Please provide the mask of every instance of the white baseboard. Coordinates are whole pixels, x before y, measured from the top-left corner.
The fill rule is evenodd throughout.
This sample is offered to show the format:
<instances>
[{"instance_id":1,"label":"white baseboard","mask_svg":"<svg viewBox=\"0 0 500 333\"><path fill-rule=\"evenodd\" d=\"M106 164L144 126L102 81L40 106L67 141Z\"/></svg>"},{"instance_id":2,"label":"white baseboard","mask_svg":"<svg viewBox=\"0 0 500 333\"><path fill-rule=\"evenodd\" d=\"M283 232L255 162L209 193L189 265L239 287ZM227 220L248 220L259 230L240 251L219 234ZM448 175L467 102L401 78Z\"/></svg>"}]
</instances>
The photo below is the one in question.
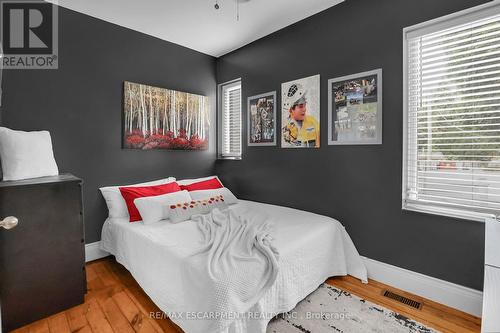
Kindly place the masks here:
<instances>
[{"instance_id":1,"label":"white baseboard","mask_svg":"<svg viewBox=\"0 0 500 333\"><path fill-rule=\"evenodd\" d=\"M103 258L110 255L109 253L104 251L100 249L100 241L92 243L90 243L85 245L85 258L86 262L87 262Z\"/></svg>"},{"instance_id":2,"label":"white baseboard","mask_svg":"<svg viewBox=\"0 0 500 333\"><path fill-rule=\"evenodd\" d=\"M391 286L408 292L434 301L470 314L480 317L482 309L482 292L449 282L381 262L364 257L362 257L367 268L369 278ZM108 253L100 249L100 242L96 242L85 245L85 252L86 262L96 260L108 256Z\"/></svg>"},{"instance_id":3,"label":"white baseboard","mask_svg":"<svg viewBox=\"0 0 500 333\"><path fill-rule=\"evenodd\" d=\"M481 318L482 306L482 292L474 289L469 288L425 275L381 262L363 257L368 273L369 278L402 290L431 300L476 316Z\"/></svg>"}]
</instances>

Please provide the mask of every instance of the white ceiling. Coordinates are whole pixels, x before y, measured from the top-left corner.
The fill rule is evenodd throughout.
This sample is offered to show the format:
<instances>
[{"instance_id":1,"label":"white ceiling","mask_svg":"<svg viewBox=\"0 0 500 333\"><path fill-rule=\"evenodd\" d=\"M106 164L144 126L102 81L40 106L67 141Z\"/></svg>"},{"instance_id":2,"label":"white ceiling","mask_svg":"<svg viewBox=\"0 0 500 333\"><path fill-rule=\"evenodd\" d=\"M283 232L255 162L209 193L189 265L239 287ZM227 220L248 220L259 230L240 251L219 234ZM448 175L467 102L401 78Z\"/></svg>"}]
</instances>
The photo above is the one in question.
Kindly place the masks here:
<instances>
[{"instance_id":1,"label":"white ceiling","mask_svg":"<svg viewBox=\"0 0 500 333\"><path fill-rule=\"evenodd\" d=\"M165 40L214 56L218 57L289 25L326 9L343 1L342 0L240 0L239 11L239 22L236 18L236 0L219 0L220 10L214 10L215 0L47 0L61 6Z\"/></svg>"}]
</instances>

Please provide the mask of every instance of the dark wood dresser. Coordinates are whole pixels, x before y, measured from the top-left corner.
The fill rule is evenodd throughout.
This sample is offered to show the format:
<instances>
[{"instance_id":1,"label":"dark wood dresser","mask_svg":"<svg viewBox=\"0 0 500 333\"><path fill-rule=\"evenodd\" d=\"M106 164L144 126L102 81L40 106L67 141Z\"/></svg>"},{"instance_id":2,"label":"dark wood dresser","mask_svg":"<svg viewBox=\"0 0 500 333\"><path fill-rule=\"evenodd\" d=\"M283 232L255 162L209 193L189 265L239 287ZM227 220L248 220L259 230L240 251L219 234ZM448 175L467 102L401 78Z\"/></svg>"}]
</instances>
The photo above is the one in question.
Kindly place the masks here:
<instances>
[{"instance_id":1,"label":"dark wood dresser","mask_svg":"<svg viewBox=\"0 0 500 333\"><path fill-rule=\"evenodd\" d=\"M0 227L0 299L2 328L4 333L29 323L76 305L83 303L86 290L83 213L82 200L82 180L72 175L65 174L57 176L17 181L0 182L0 220L8 216L18 217L18 225L10 230Z\"/></svg>"}]
</instances>

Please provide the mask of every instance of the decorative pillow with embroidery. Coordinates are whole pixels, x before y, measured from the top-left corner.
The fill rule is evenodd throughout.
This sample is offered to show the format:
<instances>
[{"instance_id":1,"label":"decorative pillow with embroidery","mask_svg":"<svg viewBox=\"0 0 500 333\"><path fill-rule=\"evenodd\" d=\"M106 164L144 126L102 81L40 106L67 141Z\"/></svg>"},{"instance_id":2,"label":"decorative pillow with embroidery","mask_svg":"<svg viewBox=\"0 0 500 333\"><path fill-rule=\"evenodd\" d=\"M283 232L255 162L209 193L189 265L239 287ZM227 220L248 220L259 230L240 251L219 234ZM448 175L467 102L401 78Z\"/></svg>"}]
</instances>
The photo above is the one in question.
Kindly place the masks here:
<instances>
[{"instance_id":1,"label":"decorative pillow with embroidery","mask_svg":"<svg viewBox=\"0 0 500 333\"><path fill-rule=\"evenodd\" d=\"M223 188L204 190L190 191L189 194L193 200L206 199L204 198L213 197L219 195L223 195L224 201L227 205L230 205L238 203L238 200L232 192L227 188L223 187Z\"/></svg>"},{"instance_id":2,"label":"decorative pillow with embroidery","mask_svg":"<svg viewBox=\"0 0 500 333\"><path fill-rule=\"evenodd\" d=\"M180 202L190 201L193 200L190 195L188 191L180 191L157 196L153 196L134 199L134 203L138 210L142 218L143 224L152 224L164 220L168 219L170 216L170 205Z\"/></svg>"},{"instance_id":3,"label":"decorative pillow with embroidery","mask_svg":"<svg viewBox=\"0 0 500 333\"><path fill-rule=\"evenodd\" d=\"M169 207L169 217L172 223L178 223L184 221L190 220L192 216L199 214L206 214L210 212L215 208L224 209L229 206L225 203L224 195L218 195L216 196L212 196L205 199L187 201L185 202L180 202L176 204L171 204Z\"/></svg>"}]
</instances>

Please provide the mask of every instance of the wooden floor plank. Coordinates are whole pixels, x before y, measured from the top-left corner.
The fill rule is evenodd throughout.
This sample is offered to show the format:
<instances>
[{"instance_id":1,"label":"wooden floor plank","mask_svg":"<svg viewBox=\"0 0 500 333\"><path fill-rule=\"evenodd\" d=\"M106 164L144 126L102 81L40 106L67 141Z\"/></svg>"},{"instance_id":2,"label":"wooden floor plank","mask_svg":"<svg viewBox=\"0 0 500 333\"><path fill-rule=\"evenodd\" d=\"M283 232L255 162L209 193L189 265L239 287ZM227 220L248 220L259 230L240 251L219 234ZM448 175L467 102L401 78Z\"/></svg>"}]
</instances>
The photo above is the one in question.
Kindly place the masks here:
<instances>
[{"instance_id":1,"label":"wooden floor plank","mask_svg":"<svg viewBox=\"0 0 500 333\"><path fill-rule=\"evenodd\" d=\"M50 333L48 322L48 320L47 319L43 319L29 325L28 330L29 328L29 333Z\"/></svg>"},{"instance_id":2,"label":"wooden floor plank","mask_svg":"<svg viewBox=\"0 0 500 333\"><path fill-rule=\"evenodd\" d=\"M89 326L86 326L82 328L77 331L72 331L72 333L93 333L93 332Z\"/></svg>"},{"instance_id":3,"label":"wooden floor plank","mask_svg":"<svg viewBox=\"0 0 500 333\"><path fill-rule=\"evenodd\" d=\"M152 314L160 313L161 311L150 299L144 292L137 288L127 288L126 291L128 296L133 300L136 305L141 308L144 314L150 318ZM166 333L184 333L177 325L167 318L157 319L153 314L154 322L160 326L162 331Z\"/></svg>"},{"instance_id":4,"label":"wooden floor plank","mask_svg":"<svg viewBox=\"0 0 500 333\"><path fill-rule=\"evenodd\" d=\"M15 330L11 331L11 333L29 333L29 329L28 326L24 326L24 327L19 328Z\"/></svg>"},{"instance_id":5,"label":"wooden floor plank","mask_svg":"<svg viewBox=\"0 0 500 333\"><path fill-rule=\"evenodd\" d=\"M144 292L128 271L111 257L102 259L86 264L87 288L88 292L85 297L85 303L67 310L14 331L14 333L122 333L184 333L179 327L167 318L156 319L152 314L161 313L159 309ZM327 283L415 320L446 333L480 333L480 318L478 318L435 302L402 291L372 280L367 285L352 277L348 276L328 279ZM415 299L423 304L420 310L415 309L381 295L387 289L396 292L404 296Z\"/></svg>"},{"instance_id":6,"label":"wooden floor plank","mask_svg":"<svg viewBox=\"0 0 500 333\"><path fill-rule=\"evenodd\" d=\"M118 284L119 282L116 278L111 272L108 268L109 265L105 262L101 261L92 266L95 271L97 275L101 279L105 286L112 286Z\"/></svg>"},{"instance_id":7,"label":"wooden floor plank","mask_svg":"<svg viewBox=\"0 0 500 333\"><path fill-rule=\"evenodd\" d=\"M86 313L86 317L91 329L95 333L112 333L114 332L111 326L99 305L96 299L91 299L88 303L88 310ZM117 333L120 331L116 331Z\"/></svg>"},{"instance_id":8,"label":"wooden floor plank","mask_svg":"<svg viewBox=\"0 0 500 333\"><path fill-rule=\"evenodd\" d=\"M48 318L48 321L50 333L71 333L71 332L67 318L65 313L61 312Z\"/></svg>"},{"instance_id":9,"label":"wooden floor plank","mask_svg":"<svg viewBox=\"0 0 500 333\"><path fill-rule=\"evenodd\" d=\"M129 322L117 305L111 296L103 300L98 301L108 321L111 325L114 331L122 333L135 333Z\"/></svg>"},{"instance_id":10,"label":"wooden floor plank","mask_svg":"<svg viewBox=\"0 0 500 333\"><path fill-rule=\"evenodd\" d=\"M89 324L86 317L86 313L88 312L88 304L83 304L76 306L65 311L66 316L71 332L81 332L87 326L90 330Z\"/></svg>"},{"instance_id":11,"label":"wooden floor plank","mask_svg":"<svg viewBox=\"0 0 500 333\"><path fill-rule=\"evenodd\" d=\"M157 332L157 330L150 321L152 320L142 313L126 293L127 292L123 291L116 294L112 297L133 328L135 332L150 333Z\"/></svg>"},{"instance_id":12,"label":"wooden floor plank","mask_svg":"<svg viewBox=\"0 0 500 333\"><path fill-rule=\"evenodd\" d=\"M121 265L116 262L113 262L108 266L110 270L118 279L124 286L129 287L137 287L138 285L137 283L130 273Z\"/></svg>"},{"instance_id":13,"label":"wooden floor plank","mask_svg":"<svg viewBox=\"0 0 500 333\"><path fill-rule=\"evenodd\" d=\"M97 274L93 265L87 265L86 268L86 277L87 281L90 281L96 278L97 278Z\"/></svg>"}]
</instances>

